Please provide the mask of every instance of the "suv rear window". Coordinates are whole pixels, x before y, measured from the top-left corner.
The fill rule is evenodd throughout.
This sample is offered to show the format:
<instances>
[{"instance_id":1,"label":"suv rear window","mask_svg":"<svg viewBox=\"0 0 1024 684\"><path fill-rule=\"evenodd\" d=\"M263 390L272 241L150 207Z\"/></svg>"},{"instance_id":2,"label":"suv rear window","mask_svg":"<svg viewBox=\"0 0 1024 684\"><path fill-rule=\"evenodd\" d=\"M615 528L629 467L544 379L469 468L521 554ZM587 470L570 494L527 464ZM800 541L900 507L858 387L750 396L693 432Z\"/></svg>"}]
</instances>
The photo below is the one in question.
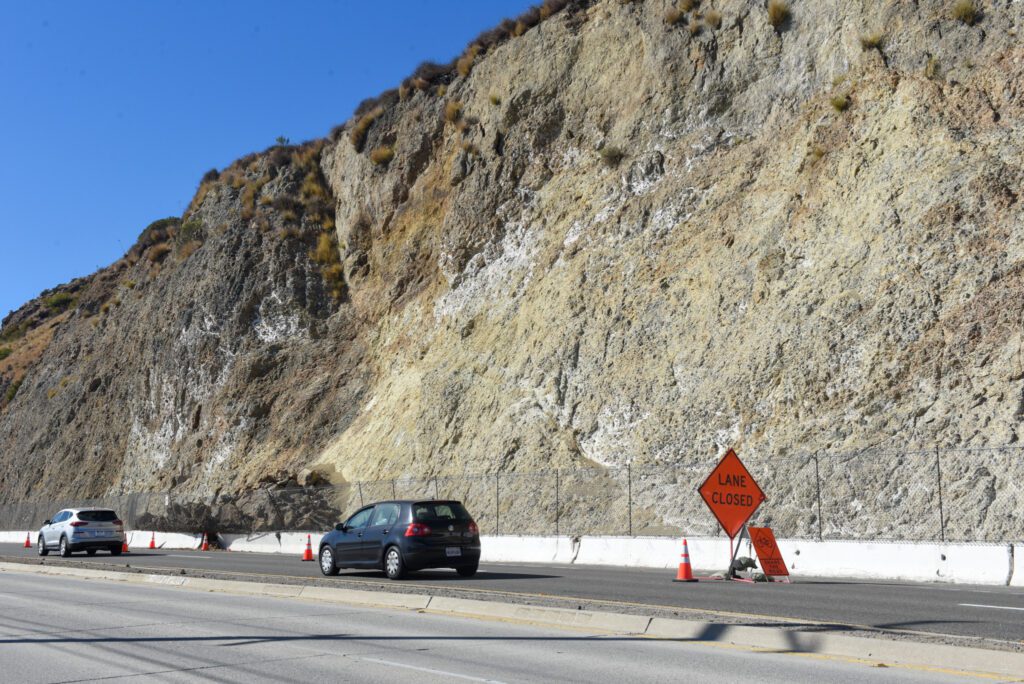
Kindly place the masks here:
<instances>
[{"instance_id":1,"label":"suv rear window","mask_svg":"<svg viewBox=\"0 0 1024 684\"><path fill-rule=\"evenodd\" d=\"M111 510L98 510L94 511L81 511L76 515L80 520L90 522L112 522L118 519L118 518L115 512Z\"/></svg>"},{"instance_id":2,"label":"suv rear window","mask_svg":"<svg viewBox=\"0 0 1024 684\"><path fill-rule=\"evenodd\" d=\"M458 521L462 522L470 520L472 518L460 502L428 502L426 503L417 503L413 504L413 508L414 520L421 522L436 521Z\"/></svg>"}]
</instances>

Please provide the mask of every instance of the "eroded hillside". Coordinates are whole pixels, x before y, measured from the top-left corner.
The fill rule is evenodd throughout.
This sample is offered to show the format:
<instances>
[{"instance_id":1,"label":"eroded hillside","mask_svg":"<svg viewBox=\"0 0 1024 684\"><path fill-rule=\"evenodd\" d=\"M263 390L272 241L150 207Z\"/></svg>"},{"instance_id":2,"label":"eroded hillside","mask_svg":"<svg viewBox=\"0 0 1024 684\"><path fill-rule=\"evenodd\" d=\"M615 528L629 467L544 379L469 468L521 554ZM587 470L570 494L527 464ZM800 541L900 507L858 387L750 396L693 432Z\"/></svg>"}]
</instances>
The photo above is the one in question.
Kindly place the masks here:
<instances>
[{"instance_id":1,"label":"eroded hillside","mask_svg":"<svg viewBox=\"0 0 1024 684\"><path fill-rule=\"evenodd\" d=\"M4 385L24 379L0 415L3 499L145 490L236 492L264 485L428 475L707 460L727 444L753 454L859 448L879 444L1003 445L1017 442L1024 411L1022 341L1022 89L1021 4L984 2L970 21L953 15L950 2L793 2L775 26L763 3L716 0L675 15L667 1L562 4L485 36L451 68L424 67L398 90L369 102L328 139L297 149L271 148L206 181L183 220L150 229L123 261L58 291L69 295L55 310L40 299L5 320Z\"/></svg>"}]
</instances>

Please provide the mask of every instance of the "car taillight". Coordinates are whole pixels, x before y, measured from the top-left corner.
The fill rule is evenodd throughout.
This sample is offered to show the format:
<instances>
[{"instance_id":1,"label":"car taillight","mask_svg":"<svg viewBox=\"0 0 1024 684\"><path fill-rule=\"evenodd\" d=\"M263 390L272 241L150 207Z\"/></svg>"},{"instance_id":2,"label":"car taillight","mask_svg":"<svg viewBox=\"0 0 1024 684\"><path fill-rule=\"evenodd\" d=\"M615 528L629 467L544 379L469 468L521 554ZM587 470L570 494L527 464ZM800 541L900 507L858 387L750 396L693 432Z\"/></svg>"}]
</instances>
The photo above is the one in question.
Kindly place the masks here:
<instances>
[{"instance_id":1,"label":"car taillight","mask_svg":"<svg viewBox=\"0 0 1024 684\"><path fill-rule=\"evenodd\" d=\"M474 521L470 521L468 525L467 530L470 536L478 536L479 532L479 529L477 525Z\"/></svg>"},{"instance_id":2,"label":"car taillight","mask_svg":"<svg viewBox=\"0 0 1024 684\"><path fill-rule=\"evenodd\" d=\"M414 522L409 525L406 530L404 536L409 537L426 537L430 535L431 531L429 527L421 523L416 523Z\"/></svg>"},{"instance_id":3,"label":"car taillight","mask_svg":"<svg viewBox=\"0 0 1024 684\"><path fill-rule=\"evenodd\" d=\"M113 525L117 527L123 527L123 523L121 520L117 519L112 522Z\"/></svg>"},{"instance_id":4,"label":"car taillight","mask_svg":"<svg viewBox=\"0 0 1024 684\"><path fill-rule=\"evenodd\" d=\"M85 526L89 524L88 523L83 521L75 521L70 523L70 526L75 527Z\"/></svg>"}]
</instances>

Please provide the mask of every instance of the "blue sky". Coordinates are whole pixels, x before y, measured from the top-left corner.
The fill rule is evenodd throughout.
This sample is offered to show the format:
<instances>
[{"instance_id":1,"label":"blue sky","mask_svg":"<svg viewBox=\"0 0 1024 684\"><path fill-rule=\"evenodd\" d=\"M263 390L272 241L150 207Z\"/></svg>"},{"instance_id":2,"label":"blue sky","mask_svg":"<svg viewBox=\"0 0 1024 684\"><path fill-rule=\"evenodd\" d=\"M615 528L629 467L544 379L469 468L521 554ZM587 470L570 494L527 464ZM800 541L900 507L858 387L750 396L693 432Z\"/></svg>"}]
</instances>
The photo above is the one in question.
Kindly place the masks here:
<instances>
[{"instance_id":1,"label":"blue sky","mask_svg":"<svg viewBox=\"0 0 1024 684\"><path fill-rule=\"evenodd\" d=\"M423 60L449 61L478 33L533 4L524 0L419 0L307 2L213 1L56 2L23 0L0 3L0 130L6 135L0 150L0 318L49 287L90 273L120 257L150 221L183 212L204 171L273 144L278 135L296 142L326 135L331 128L347 119L359 101L396 85Z\"/></svg>"}]
</instances>

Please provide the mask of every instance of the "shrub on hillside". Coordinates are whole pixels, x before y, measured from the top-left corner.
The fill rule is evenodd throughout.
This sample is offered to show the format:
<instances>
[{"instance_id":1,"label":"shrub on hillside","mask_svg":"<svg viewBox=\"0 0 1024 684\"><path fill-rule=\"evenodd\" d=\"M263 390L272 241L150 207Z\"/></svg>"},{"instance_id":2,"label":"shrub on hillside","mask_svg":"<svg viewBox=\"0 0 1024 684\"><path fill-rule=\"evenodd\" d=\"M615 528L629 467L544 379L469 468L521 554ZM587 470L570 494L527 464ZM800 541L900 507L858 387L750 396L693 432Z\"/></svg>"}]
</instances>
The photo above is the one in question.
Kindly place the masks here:
<instances>
[{"instance_id":1,"label":"shrub on hillside","mask_svg":"<svg viewBox=\"0 0 1024 684\"><path fill-rule=\"evenodd\" d=\"M462 109L463 107L461 102L457 100L452 100L446 103L444 115L445 120L451 123L458 121L462 115Z\"/></svg>"},{"instance_id":2,"label":"shrub on hillside","mask_svg":"<svg viewBox=\"0 0 1024 684\"><path fill-rule=\"evenodd\" d=\"M395 157L394 149L390 146L381 146L372 150L369 156L371 161L376 165L387 165Z\"/></svg>"},{"instance_id":3,"label":"shrub on hillside","mask_svg":"<svg viewBox=\"0 0 1024 684\"><path fill-rule=\"evenodd\" d=\"M171 247L166 243L159 243L150 248L147 253L147 257L151 263L158 263L164 260L171 250Z\"/></svg>"},{"instance_id":4,"label":"shrub on hillside","mask_svg":"<svg viewBox=\"0 0 1024 684\"><path fill-rule=\"evenodd\" d=\"M968 25L974 25L980 19L980 13L974 1L972 0L957 0L952 7L951 12L954 19Z\"/></svg>"},{"instance_id":5,"label":"shrub on hillside","mask_svg":"<svg viewBox=\"0 0 1024 684\"><path fill-rule=\"evenodd\" d=\"M833 108L838 112L842 112L848 109L850 102L849 97L844 94L838 94L831 97L830 102Z\"/></svg>"},{"instance_id":6,"label":"shrub on hillside","mask_svg":"<svg viewBox=\"0 0 1024 684\"><path fill-rule=\"evenodd\" d=\"M350 141L357 151L361 151L363 147L370 128L377 118L383 115L384 109L378 106L360 117L353 127L350 133Z\"/></svg>"},{"instance_id":7,"label":"shrub on hillside","mask_svg":"<svg viewBox=\"0 0 1024 684\"><path fill-rule=\"evenodd\" d=\"M624 156L624 152L618 147L610 145L605 145L600 151L600 155L603 162L610 167L615 167L620 163Z\"/></svg>"},{"instance_id":8,"label":"shrub on hillside","mask_svg":"<svg viewBox=\"0 0 1024 684\"><path fill-rule=\"evenodd\" d=\"M5 359L12 354L12 349L8 347L2 347L0 350L0 361Z\"/></svg>"},{"instance_id":9,"label":"shrub on hillside","mask_svg":"<svg viewBox=\"0 0 1024 684\"><path fill-rule=\"evenodd\" d=\"M66 292L59 292L44 299L44 304L52 313L59 313L64 311L71 307L76 302L75 297Z\"/></svg>"},{"instance_id":10,"label":"shrub on hillside","mask_svg":"<svg viewBox=\"0 0 1024 684\"><path fill-rule=\"evenodd\" d=\"M767 11L769 23L776 29L780 29L791 16L791 12L787 3L783 0L769 0L767 7Z\"/></svg>"},{"instance_id":11,"label":"shrub on hillside","mask_svg":"<svg viewBox=\"0 0 1024 684\"><path fill-rule=\"evenodd\" d=\"M863 50L877 49L881 48L884 38L884 33L880 30L860 35L860 43Z\"/></svg>"},{"instance_id":12,"label":"shrub on hillside","mask_svg":"<svg viewBox=\"0 0 1024 684\"><path fill-rule=\"evenodd\" d=\"M704 14L704 21L707 26L713 29L717 29L720 28L722 21L722 14L717 10L710 10Z\"/></svg>"}]
</instances>

